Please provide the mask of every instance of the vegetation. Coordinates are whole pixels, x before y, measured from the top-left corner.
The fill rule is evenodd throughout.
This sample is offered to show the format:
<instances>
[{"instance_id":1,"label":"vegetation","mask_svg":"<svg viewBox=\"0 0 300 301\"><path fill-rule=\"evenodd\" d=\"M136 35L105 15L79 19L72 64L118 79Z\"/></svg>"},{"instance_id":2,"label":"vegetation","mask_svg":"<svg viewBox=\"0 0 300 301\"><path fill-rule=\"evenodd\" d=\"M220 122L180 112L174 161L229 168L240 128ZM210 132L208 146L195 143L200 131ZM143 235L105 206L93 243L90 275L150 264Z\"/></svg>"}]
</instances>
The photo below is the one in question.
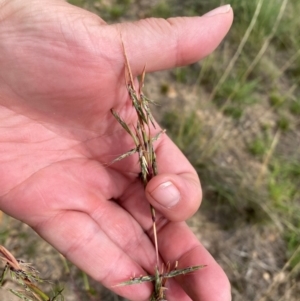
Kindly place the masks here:
<instances>
[{"instance_id":1,"label":"vegetation","mask_svg":"<svg viewBox=\"0 0 300 301\"><path fill-rule=\"evenodd\" d=\"M186 155L195 167L201 179L204 192L204 200L201 212L224 231L231 237L242 236L240 245L231 245L227 251L233 253L239 248L242 260L232 263L231 256L224 254L226 241L221 242L223 253L219 258L232 282L234 300L254 300L258 301L277 300L297 300L300 293L299 281L300 273L300 137L299 133L300 99L300 41L299 36L300 20L298 16L300 9L300 0L252 0L230 0L235 14L235 20L229 35L216 51L202 62L170 71L170 81L162 83L156 80L160 95L153 100L160 102L159 97L168 100L169 90L174 89L178 91L190 91L185 93L174 93L181 103L190 96L194 98L193 108L188 101L185 108L173 109L158 117L168 133ZM127 20L134 20L138 17L168 17L182 15L200 15L222 4L222 0L205 1L201 0L157 0L143 6L136 0L114 0L108 1L68 0L73 4L82 6L99 14L109 23ZM253 245L253 252L262 252L257 246L266 248L265 257L276 253L276 263L266 262L244 252L243 246L250 238ZM259 284L254 284L254 278L249 279L244 267L250 262L261 266L257 275ZM261 240L267 232L267 243L256 241L257 237L249 237L248 233L257 233ZM275 239L281 247L277 250L272 249ZM7 232L3 230L3 240L7 239ZM252 291L247 291L246 286L252 286ZM239 239L234 240L237 244Z\"/></svg>"},{"instance_id":2,"label":"vegetation","mask_svg":"<svg viewBox=\"0 0 300 301\"><path fill-rule=\"evenodd\" d=\"M228 37L213 55L213 59L209 58L199 64L199 70L191 67L185 70L189 78L198 79L194 81L188 80L200 95L209 95L199 98L198 114L187 112L186 118L182 119L182 113L168 112L162 120L172 137L191 161L199 173L204 189L205 208L207 212L218 211L219 221L223 227L235 229L243 224L258 225L259 229L275 226L286 242L286 269L293 271L293 279L299 278L300 262L300 186L299 167L300 157L299 153L300 139L298 132L299 126L299 103L300 95L299 82L300 42L294 35L299 22L294 13L300 3L296 1L231 1L235 14L235 22ZM266 295L274 301L279 294L266 290ZM208 112L215 117L220 113L223 115L214 121L202 112ZM280 284L274 280L271 285L273 289ZM210 1L210 5L216 6L218 1ZM266 300L255 296L255 300ZM176 70L173 78L178 79ZM286 281L292 282L288 275ZM196 7L198 1L193 1Z\"/></svg>"}]
</instances>

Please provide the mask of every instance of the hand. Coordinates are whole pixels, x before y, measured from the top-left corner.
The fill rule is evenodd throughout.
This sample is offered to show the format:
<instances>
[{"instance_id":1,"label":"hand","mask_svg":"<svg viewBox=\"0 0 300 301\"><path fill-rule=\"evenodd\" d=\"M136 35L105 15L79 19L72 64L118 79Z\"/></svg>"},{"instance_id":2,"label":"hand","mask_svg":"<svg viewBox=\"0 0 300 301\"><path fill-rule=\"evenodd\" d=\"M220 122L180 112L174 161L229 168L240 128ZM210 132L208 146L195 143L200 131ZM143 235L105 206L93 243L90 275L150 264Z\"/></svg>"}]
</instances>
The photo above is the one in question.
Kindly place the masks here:
<instances>
[{"instance_id":1,"label":"hand","mask_svg":"<svg viewBox=\"0 0 300 301\"><path fill-rule=\"evenodd\" d=\"M113 108L127 121L134 120L134 113L129 101L124 81L124 58L120 37L121 32L134 76L139 75L146 63L148 72L166 69L195 62L214 50L228 31L232 21L232 11L202 17L142 20L134 23L108 25L97 16L59 0L31 0L29 4L22 0L0 0L0 184L0 208L8 214L28 224L60 252L95 279L122 296L134 300L146 300L151 294L151 284L120 287L113 286L135 275L153 274L155 262L155 255L151 235L152 222L150 217L149 202L160 212L158 216L158 234L160 255L164 261L174 263L177 259L181 268L197 264L209 265L199 272L168 281L168 300L189 300L216 301L230 300L229 283L223 271L192 233L183 221L194 213L199 206L201 195L199 180L192 166L165 134L156 144L159 175L151 180L145 192L138 178L138 164L135 156L111 165L106 165L118 156L132 148L132 142L111 114L109 109Z\"/></svg>"}]
</instances>

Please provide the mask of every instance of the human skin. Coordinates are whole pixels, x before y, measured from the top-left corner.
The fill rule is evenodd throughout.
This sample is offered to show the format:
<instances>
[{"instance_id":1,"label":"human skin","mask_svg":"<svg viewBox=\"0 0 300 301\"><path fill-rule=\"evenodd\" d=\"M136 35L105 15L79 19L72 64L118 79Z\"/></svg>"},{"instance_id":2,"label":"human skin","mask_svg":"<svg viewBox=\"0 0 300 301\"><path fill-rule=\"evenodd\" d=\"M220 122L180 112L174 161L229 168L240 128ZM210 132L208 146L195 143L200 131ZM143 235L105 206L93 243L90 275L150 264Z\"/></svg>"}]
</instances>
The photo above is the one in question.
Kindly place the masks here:
<instances>
[{"instance_id":1,"label":"human skin","mask_svg":"<svg viewBox=\"0 0 300 301\"><path fill-rule=\"evenodd\" d=\"M130 103L124 82L124 57L120 37L121 33L134 77L140 75L146 63L148 72L158 71L195 62L212 52L218 45L229 30L233 18L232 9L201 17L158 19L153 18L130 23L108 25L98 16L60 0L0 0L0 209L9 215L26 223L67 258L92 277L117 293L131 300L148 300L152 290L151 283L120 287L114 286L132 276L153 273L155 262L155 253L151 236L152 223L149 208L149 202L157 209L158 241L161 259L166 262L179 262L179 268L206 263L206 268L189 275L178 277L167 282L169 301L176 300L227 301L231 299L228 279L221 268L188 227L184 221L199 208L201 197L200 183L196 172L185 157L165 134L155 143L159 175L150 180L145 192L138 176L138 164L135 156L113 164L108 164L116 157L132 148L132 142L111 114L109 109L113 108L129 123L135 121L134 111ZM177 201L170 206L164 202L171 186Z\"/></svg>"}]
</instances>

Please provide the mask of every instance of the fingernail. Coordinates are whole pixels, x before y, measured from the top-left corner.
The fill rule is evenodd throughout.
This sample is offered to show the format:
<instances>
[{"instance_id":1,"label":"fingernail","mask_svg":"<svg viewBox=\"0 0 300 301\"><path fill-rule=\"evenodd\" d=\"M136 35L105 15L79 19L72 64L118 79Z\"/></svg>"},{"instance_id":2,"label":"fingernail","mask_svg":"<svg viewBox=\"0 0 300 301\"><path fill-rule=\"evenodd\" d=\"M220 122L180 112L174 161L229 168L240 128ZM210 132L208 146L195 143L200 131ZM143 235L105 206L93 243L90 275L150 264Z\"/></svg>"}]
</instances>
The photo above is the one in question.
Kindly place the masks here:
<instances>
[{"instance_id":1,"label":"fingernail","mask_svg":"<svg viewBox=\"0 0 300 301\"><path fill-rule=\"evenodd\" d=\"M180 194L177 188L169 181L160 185L150 193L153 198L160 204L165 207L169 208L174 206L179 202L180 198Z\"/></svg>"},{"instance_id":2,"label":"fingernail","mask_svg":"<svg viewBox=\"0 0 300 301\"><path fill-rule=\"evenodd\" d=\"M215 15L228 13L231 9L231 5L230 4L224 5L212 10L202 16L208 17L215 16Z\"/></svg>"}]
</instances>

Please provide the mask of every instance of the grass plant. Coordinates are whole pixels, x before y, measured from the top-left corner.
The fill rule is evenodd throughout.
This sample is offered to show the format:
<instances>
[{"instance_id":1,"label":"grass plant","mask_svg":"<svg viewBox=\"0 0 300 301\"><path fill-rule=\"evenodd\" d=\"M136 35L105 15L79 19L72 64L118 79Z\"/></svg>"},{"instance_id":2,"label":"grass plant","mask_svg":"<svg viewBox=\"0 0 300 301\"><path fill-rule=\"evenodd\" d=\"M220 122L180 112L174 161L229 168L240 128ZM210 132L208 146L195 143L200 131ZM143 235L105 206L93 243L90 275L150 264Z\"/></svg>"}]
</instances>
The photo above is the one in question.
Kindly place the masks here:
<instances>
[{"instance_id":1,"label":"grass plant","mask_svg":"<svg viewBox=\"0 0 300 301\"><path fill-rule=\"evenodd\" d=\"M134 148L114 160L113 163L120 160L135 153L138 153L141 173L141 179L144 187L146 187L149 181L158 174L158 170L156 162L156 154L154 148L153 142L157 140L164 131L159 132L156 136L151 137L151 128L155 128L154 118L151 113L149 105L152 102L142 93L142 88L144 84L145 68L144 68L139 86L139 89L135 87L134 81L130 66L126 53L123 41L122 40L125 62L125 76L128 93L137 116L137 120L136 124L132 125L127 124L118 114L117 112L112 109L112 113L116 119L127 133L130 135L134 143ZM182 269L177 269L177 263L172 271L170 268L170 264L168 262L166 270L164 264L160 264L159 255L159 250L157 237L156 220L156 212L153 206L150 204L151 217L153 224L153 237L156 255L156 262L153 275L149 275L131 278L130 280L122 282L118 286L137 284L149 281L153 283L154 291L149 301L166 301L166 289L165 284L168 278L170 278L194 272L204 267L204 265L193 266Z\"/></svg>"},{"instance_id":2,"label":"grass plant","mask_svg":"<svg viewBox=\"0 0 300 301\"><path fill-rule=\"evenodd\" d=\"M5 265L5 267L0 278L0 284L2 287L2 283L7 280L6 279L7 274L9 274L12 280L18 284L23 289L21 290L9 289L12 293L21 299L25 301L64 301L64 298L62 294L63 288L54 293L54 297L49 297L49 295L42 290L36 283L40 283L45 282L39 276L37 270L30 264L17 259L4 247L0 245L0 259Z\"/></svg>"}]
</instances>

